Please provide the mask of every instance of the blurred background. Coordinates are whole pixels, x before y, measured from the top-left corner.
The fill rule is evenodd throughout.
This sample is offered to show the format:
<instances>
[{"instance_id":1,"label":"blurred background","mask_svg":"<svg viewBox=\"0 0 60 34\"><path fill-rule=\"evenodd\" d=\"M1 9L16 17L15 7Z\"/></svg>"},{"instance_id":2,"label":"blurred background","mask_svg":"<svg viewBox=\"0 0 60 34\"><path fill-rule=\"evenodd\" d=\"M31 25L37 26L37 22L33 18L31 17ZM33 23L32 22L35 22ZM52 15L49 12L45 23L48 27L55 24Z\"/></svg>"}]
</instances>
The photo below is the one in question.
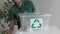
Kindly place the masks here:
<instances>
[{"instance_id":1,"label":"blurred background","mask_svg":"<svg viewBox=\"0 0 60 34\"><path fill-rule=\"evenodd\" d=\"M36 8L36 12L39 13L39 12L42 13L47 13L52 15L51 20L49 24L51 25L49 26L55 26L60 29L60 0L32 0ZM4 3L5 2L8 0L0 0L0 9L3 9Z\"/></svg>"}]
</instances>

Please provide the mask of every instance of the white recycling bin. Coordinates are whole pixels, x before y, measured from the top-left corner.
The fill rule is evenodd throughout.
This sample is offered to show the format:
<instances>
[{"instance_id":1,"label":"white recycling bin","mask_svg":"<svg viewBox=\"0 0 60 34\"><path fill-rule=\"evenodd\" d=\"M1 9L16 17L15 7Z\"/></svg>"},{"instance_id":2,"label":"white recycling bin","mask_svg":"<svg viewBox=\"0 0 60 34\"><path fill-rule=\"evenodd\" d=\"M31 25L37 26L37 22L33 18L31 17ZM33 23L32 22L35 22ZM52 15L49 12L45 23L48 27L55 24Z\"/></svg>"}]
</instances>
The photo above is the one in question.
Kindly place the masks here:
<instances>
[{"instance_id":1,"label":"white recycling bin","mask_svg":"<svg viewBox=\"0 0 60 34\"><path fill-rule=\"evenodd\" d=\"M34 13L20 13L17 15L19 15L21 23L21 29L20 27L21 30L19 31L26 32L36 32L37 34L37 32L41 33L46 32L48 33L49 28L49 24L50 16L52 15L48 14L42 14L36 13L38 14Z\"/></svg>"}]
</instances>

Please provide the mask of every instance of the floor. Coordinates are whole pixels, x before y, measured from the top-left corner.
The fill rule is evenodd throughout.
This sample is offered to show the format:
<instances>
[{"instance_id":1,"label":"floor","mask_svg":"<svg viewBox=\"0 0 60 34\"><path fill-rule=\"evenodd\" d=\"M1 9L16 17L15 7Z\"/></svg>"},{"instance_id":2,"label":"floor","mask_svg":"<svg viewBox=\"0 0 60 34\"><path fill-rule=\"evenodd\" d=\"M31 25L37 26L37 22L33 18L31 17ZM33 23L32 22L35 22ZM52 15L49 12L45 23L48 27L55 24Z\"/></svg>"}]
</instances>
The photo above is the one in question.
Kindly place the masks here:
<instances>
[{"instance_id":1,"label":"floor","mask_svg":"<svg viewBox=\"0 0 60 34\"><path fill-rule=\"evenodd\" d=\"M19 30L15 29L15 32L12 34L60 34L60 32L56 26L50 26L49 29L46 25L46 27L40 30L32 31L27 31L23 32Z\"/></svg>"}]
</instances>

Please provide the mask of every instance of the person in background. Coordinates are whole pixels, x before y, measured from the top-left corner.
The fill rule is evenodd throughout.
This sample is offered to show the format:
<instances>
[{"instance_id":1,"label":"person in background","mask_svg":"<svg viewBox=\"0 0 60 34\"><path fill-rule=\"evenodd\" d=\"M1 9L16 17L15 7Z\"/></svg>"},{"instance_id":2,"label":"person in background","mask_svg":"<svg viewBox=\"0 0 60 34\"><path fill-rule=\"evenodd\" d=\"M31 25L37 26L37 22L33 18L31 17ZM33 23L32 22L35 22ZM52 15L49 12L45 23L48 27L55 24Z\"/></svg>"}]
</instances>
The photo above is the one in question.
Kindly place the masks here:
<instances>
[{"instance_id":1,"label":"person in background","mask_svg":"<svg viewBox=\"0 0 60 34\"><path fill-rule=\"evenodd\" d=\"M10 9L8 15L9 13L9 15L10 27L9 25L10 29L8 30L6 30L5 34L12 34L14 27L14 21L16 18L17 21L18 29L22 26L23 27L21 24L20 19L18 15L18 13L24 13L26 11L29 13L34 13L35 9L35 7L32 1L28 0L11 0L15 3L14 4Z\"/></svg>"}]
</instances>

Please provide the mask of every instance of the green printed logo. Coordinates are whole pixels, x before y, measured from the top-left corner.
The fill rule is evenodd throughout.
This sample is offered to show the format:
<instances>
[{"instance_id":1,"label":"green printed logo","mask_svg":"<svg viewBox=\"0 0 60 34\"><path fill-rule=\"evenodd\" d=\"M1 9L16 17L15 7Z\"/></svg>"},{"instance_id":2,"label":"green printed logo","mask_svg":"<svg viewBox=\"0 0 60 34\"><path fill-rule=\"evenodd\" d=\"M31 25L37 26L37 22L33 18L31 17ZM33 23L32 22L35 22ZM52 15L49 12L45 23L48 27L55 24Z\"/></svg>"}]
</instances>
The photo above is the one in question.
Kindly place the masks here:
<instances>
[{"instance_id":1,"label":"green printed logo","mask_svg":"<svg viewBox=\"0 0 60 34\"><path fill-rule=\"evenodd\" d=\"M43 26L43 19L41 18L39 19L31 19L31 28L34 29L42 28Z\"/></svg>"}]
</instances>

